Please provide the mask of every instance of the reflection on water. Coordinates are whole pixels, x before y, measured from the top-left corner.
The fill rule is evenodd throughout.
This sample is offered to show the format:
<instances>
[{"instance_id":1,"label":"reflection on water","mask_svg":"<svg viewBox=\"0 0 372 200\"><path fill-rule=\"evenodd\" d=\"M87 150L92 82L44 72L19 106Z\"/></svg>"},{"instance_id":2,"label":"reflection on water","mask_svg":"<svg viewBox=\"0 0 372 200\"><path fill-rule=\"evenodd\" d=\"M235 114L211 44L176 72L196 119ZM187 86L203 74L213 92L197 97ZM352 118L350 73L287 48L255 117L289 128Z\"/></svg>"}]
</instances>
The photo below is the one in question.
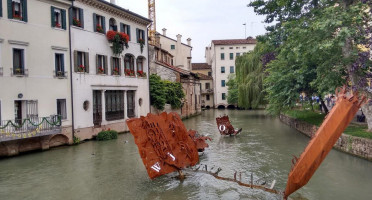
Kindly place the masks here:
<instances>
[{"instance_id":1,"label":"reflection on water","mask_svg":"<svg viewBox=\"0 0 372 200\"><path fill-rule=\"evenodd\" d=\"M121 134L118 140L103 142L88 142L77 146L57 148L49 151L0 160L0 199L281 199L278 196L240 186L235 183L218 180L207 174L195 173L187 173L187 179L181 182L175 178L176 174L170 174L153 180L149 179L140 158L132 136L128 134ZM261 111L208 110L199 116L184 121L187 128L196 130L214 139L209 142L210 146L201 157L200 162L214 168L220 167L223 169L219 175L232 178L235 171L242 172L242 177L245 182L249 182L250 173L254 174L255 179L266 176L269 183L273 179L277 180L276 188L284 190L291 163L292 155L299 156L307 144L309 139L283 124L277 119L266 115ZM343 153L332 150L306 187L292 195L293 199L303 200L328 199L372 199L372 195L370 191L372 180L372 163ZM242 133L236 137L221 137L216 126L215 117L228 113L234 126L243 128Z\"/></svg>"}]
</instances>

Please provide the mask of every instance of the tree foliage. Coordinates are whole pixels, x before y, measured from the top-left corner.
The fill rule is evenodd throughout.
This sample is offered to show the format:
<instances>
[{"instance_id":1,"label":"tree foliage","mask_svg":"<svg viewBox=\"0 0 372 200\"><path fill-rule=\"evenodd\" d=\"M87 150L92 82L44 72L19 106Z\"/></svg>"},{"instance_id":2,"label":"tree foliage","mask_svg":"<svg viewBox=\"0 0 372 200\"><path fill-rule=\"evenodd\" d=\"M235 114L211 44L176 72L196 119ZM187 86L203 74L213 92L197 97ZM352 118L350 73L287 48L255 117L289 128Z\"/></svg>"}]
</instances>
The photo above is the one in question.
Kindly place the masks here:
<instances>
[{"instance_id":1,"label":"tree foliage","mask_svg":"<svg viewBox=\"0 0 372 200\"><path fill-rule=\"evenodd\" d=\"M228 90L227 99L228 104L237 105L238 103L238 82L237 84L235 76L234 74L230 74L228 77L228 82L225 84L228 86Z\"/></svg>"}]
</instances>

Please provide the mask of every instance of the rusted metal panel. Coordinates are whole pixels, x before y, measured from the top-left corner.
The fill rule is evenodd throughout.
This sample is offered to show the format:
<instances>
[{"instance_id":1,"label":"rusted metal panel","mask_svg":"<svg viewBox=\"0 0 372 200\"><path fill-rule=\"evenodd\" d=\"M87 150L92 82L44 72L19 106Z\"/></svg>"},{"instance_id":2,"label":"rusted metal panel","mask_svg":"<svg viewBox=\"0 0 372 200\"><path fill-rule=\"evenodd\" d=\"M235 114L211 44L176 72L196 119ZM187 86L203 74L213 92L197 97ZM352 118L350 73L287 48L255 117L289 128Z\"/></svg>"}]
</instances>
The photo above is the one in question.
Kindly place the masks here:
<instances>
[{"instance_id":1,"label":"rusted metal panel","mask_svg":"<svg viewBox=\"0 0 372 200\"><path fill-rule=\"evenodd\" d=\"M189 130L188 135L192 138L196 145L196 147L199 152L203 152L205 148L209 147L209 146L206 142L206 140L211 140L209 141L213 140L209 137L204 136L199 134L197 131L193 130Z\"/></svg>"},{"instance_id":2,"label":"rusted metal panel","mask_svg":"<svg viewBox=\"0 0 372 200\"><path fill-rule=\"evenodd\" d=\"M297 161L289 174L286 188L284 194L285 199L291 194L306 184L310 179L327 155L337 141L340 136L349 124L361 106L366 100L365 95L359 98L357 93L348 94L344 86L342 90L335 91L338 98L335 106L327 116L311 141L301 155L299 159L295 158L293 162Z\"/></svg>"},{"instance_id":3,"label":"rusted metal panel","mask_svg":"<svg viewBox=\"0 0 372 200\"><path fill-rule=\"evenodd\" d=\"M232 126L228 116L226 115L224 115L224 116L216 118L217 126L221 135L236 135L240 133L242 129L234 129L234 127Z\"/></svg>"},{"instance_id":4,"label":"rusted metal panel","mask_svg":"<svg viewBox=\"0 0 372 200\"><path fill-rule=\"evenodd\" d=\"M168 113L164 112L159 115L155 115L150 113L145 117L136 118L127 120L126 122L132 135L133 135L141 157L150 178L152 179L162 175L167 174L182 169L182 168L195 165L199 161L198 152L195 144L189 135L182 121L177 113Z\"/></svg>"}]
</instances>

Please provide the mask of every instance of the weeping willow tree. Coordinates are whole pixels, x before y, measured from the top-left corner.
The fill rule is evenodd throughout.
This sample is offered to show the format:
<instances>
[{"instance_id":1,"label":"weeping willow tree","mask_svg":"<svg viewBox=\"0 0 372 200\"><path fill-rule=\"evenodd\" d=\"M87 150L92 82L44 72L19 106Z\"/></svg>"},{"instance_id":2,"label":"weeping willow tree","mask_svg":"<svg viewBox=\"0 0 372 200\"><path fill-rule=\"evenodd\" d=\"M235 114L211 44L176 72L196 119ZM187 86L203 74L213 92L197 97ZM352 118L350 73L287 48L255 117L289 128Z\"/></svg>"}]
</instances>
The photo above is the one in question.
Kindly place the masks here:
<instances>
[{"instance_id":1,"label":"weeping willow tree","mask_svg":"<svg viewBox=\"0 0 372 200\"><path fill-rule=\"evenodd\" d=\"M238 85L238 106L242 108L249 109L254 109L261 105L266 105L265 98L264 86L265 72L265 66L269 60L273 59L270 57L274 57L274 54L270 52L270 48L264 43L259 42L256 46L253 51L244 54L236 59L236 81Z\"/></svg>"}]
</instances>

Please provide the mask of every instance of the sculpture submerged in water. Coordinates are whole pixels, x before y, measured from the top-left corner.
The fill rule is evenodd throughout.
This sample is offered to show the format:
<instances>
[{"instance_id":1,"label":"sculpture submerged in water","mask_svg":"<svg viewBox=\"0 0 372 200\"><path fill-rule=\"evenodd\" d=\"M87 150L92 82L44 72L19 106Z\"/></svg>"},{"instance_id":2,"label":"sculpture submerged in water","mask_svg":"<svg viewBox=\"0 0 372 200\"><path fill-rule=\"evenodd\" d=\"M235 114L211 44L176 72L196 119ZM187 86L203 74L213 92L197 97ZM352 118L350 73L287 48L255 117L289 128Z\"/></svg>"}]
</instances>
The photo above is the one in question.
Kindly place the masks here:
<instances>
[{"instance_id":1,"label":"sculpture submerged in water","mask_svg":"<svg viewBox=\"0 0 372 200\"><path fill-rule=\"evenodd\" d=\"M356 114L360 107L366 100L365 95L358 99L358 93L352 93L348 94L345 86L343 89L336 91L337 99L336 105L326 117L322 124L298 160L296 157L296 162L289 174L286 188L284 194L284 199L287 199L288 196L306 184L310 179L327 155Z\"/></svg>"},{"instance_id":2,"label":"sculpture submerged in water","mask_svg":"<svg viewBox=\"0 0 372 200\"><path fill-rule=\"evenodd\" d=\"M235 135L239 134L242 130L242 128L238 129L234 129L234 127L232 126L228 116L226 115L225 115L221 117L217 117L216 120L219 131L221 135Z\"/></svg>"}]
</instances>

